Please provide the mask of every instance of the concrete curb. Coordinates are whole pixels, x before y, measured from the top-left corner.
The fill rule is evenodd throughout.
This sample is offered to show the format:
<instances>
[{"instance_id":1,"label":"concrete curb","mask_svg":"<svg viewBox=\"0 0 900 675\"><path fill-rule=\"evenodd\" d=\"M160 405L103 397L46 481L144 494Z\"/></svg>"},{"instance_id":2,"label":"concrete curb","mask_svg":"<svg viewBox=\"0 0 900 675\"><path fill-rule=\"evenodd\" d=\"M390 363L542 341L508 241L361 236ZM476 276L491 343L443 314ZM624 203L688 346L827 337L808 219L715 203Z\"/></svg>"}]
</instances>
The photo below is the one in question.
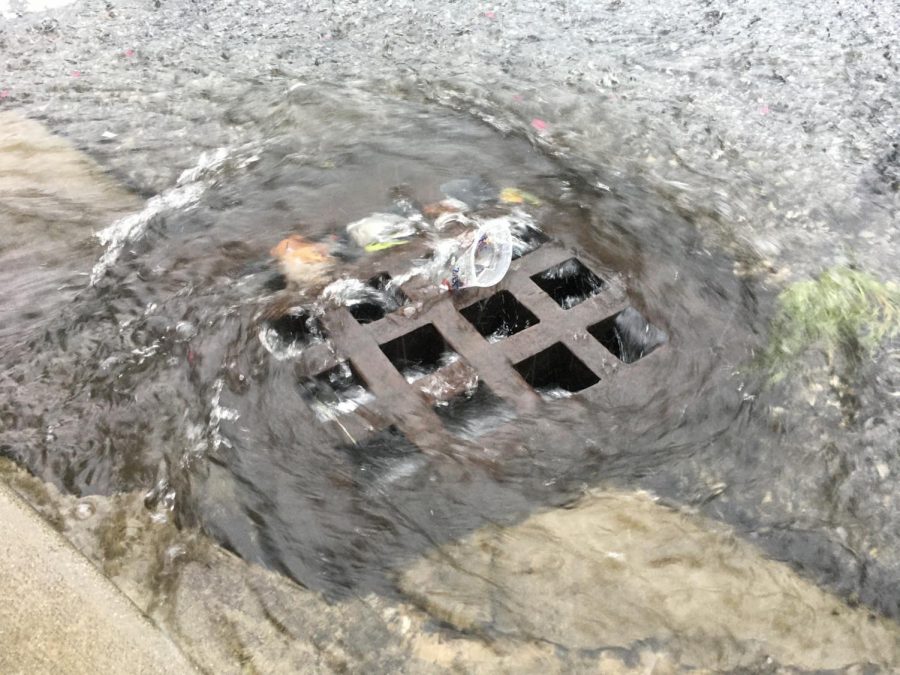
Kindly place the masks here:
<instances>
[{"instance_id":1,"label":"concrete curb","mask_svg":"<svg viewBox=\"0 0 900 675\"><path fill-rule=\"evenodd\" d=\"M0 598L0 673L18 673L196 673L196 669L172 641L167 637L95 567L6 485L0 482Z\"/></svg>"}]
</instances>

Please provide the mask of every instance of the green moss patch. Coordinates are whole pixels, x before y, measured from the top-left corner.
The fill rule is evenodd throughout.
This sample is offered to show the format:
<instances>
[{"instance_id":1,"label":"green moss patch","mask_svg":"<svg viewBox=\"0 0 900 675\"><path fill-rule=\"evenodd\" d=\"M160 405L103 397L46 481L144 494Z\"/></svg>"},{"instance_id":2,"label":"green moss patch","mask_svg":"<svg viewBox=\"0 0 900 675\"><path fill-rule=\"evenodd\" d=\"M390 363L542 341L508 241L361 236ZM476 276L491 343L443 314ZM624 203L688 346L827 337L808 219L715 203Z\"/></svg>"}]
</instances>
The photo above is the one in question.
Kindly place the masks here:
<instances>
[{"instance_id":1,"label":"green moss patch","mask_svg":"<svg viewBox=\"0 0 900 675\"><path fill-rule=\"evenodd\" d=\"M798 358L810 350L818 350L824 353L831 367L835 367L836 358L840 355L846 367L872 354L885 340L900 334L900 288L893 282L882 282L865 272L846 267L836 267L825 271L817 279L793 283L779 295L777 311L772 326L769 346L765 354L765 362L771 368L775 379L780 379L796 365Z\"/></svg>"}]
</instances>

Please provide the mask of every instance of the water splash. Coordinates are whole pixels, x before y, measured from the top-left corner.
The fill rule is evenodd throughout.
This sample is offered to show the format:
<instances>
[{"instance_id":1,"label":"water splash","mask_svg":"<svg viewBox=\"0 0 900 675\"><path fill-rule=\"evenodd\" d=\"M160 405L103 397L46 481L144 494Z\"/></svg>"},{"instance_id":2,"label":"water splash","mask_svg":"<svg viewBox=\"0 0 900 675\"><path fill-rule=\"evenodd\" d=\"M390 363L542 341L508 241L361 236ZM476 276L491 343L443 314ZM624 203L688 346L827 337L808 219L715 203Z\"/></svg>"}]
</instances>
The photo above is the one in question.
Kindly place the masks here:
<instances>
[{"instance_id":1,"label":"water splash","mask_svg":"<svg viewBox=\"0 0 900 675\"><path fill-rule=\"evenodd\" d=\"M229 156L229 151L225 148L220 148L211 154L203 153L200 157L196 166L183 172L174 187L148 200L145 206L140 212L124 217L95 235L106 249L91 271L90 285L95 285L118 259L125 245L136 240L142 235L153 218L165 212L177 210L186 211L198 202L212 182L214 174L223 167Z\"/></svg>"}]
</instances>

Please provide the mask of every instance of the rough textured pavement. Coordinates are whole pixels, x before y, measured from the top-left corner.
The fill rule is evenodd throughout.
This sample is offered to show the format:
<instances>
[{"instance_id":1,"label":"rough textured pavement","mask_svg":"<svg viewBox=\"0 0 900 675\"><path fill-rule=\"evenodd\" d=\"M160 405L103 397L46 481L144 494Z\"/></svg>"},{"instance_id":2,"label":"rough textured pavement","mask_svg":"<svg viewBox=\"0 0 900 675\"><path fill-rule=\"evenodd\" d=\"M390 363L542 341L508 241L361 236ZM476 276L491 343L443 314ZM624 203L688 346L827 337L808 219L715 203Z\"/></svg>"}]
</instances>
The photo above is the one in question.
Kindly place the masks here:
<instances>
[{"instance_id":1,"label":"rough textured pavement","mask_svg":"<svg viewBox=\"0 0 900 675\"><path fill-rule=\"evenodd\" d=\"M4 485L0 482L0 597L5 598L0 609L0 673L191 673L196 671L173 643L167 638L87 560Z\"/></svg>"}]
</instances>

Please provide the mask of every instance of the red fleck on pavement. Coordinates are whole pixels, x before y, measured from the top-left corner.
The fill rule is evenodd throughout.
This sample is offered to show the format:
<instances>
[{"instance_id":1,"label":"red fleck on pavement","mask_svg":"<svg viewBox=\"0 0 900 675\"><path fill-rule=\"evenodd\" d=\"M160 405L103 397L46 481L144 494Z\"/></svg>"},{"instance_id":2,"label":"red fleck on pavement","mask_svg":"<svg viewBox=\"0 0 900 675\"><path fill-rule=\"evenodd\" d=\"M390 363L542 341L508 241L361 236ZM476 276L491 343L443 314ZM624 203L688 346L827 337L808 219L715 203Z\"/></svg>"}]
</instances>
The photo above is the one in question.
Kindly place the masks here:
<instances>
[{"instance_id":1,"label":"red fleck on pavement","mask_svg":"<svg viewBox=\"0 0 900 675\"><path fill-rule=\"evenodd\" d=\"M547 122L543 120L538 118L534 118L531 122L531 126L539 132L543 132L547 130L549 126Z\"/></svg>"}]
</instances>

